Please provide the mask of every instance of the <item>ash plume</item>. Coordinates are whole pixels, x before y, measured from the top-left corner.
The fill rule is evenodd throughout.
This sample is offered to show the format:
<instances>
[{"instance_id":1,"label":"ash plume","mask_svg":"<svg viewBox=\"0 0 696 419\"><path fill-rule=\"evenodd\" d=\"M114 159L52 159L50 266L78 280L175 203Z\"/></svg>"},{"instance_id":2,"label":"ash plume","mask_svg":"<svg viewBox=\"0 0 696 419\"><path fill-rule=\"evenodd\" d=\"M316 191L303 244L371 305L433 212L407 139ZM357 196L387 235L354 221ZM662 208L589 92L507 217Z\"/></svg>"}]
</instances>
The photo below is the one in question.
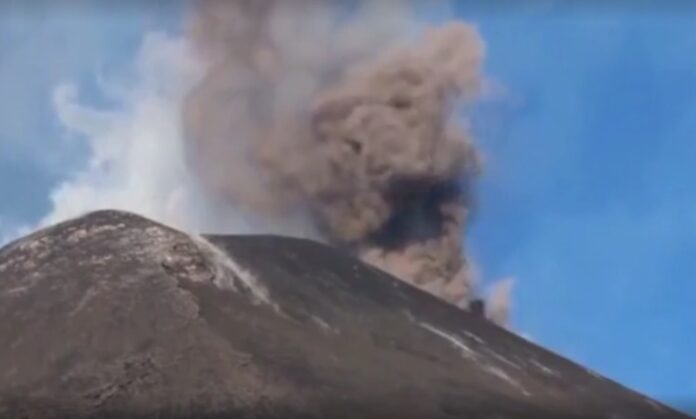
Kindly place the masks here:
<instances>
[{"instance_id":1,"label":"ash plume","mask_svg":"<svg viewBox=\"0 0 696 419\"><path fill-rule=\"evenodd\" d=\"M366 261L453 303L467 305L474 295L462 237L471 207L471 184L479 172L478 159L459 106L477 97L481 88L484 45L475 28L460 22L434 28L416 26L407 1L334 2L326 0L206 0L197 2L187 33L208 70L184 101L182 118L190 166L207 192L218 201L270 219L300 215L319 238L352 251Z\"/></svg>"}]
</instances>

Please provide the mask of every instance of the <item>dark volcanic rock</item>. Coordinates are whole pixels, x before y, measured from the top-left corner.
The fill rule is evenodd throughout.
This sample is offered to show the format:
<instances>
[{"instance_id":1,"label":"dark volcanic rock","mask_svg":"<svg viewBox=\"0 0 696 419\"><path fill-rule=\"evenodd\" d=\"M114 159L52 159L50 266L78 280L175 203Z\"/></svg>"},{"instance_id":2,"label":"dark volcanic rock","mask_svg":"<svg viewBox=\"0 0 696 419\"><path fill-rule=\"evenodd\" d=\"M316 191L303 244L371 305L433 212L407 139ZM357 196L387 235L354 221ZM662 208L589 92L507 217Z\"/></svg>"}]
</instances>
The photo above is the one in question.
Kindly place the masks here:
<instances>
[{"instance_id":1,"label":"dark volcanic rock","mask_svg":"<svg viewBox=\"0 0 696 419\"><path fill-rule=\"evenodd\" d=\"M624 388L466 312L461 311L329 247L304 240L255 236L220 236L192 237L135 215L110 211L94 213L34 234L0 249L0 417L104 417L108 414L127 416L265 418L378 419L513 418L682 418L686 416Z\"/></svg>"}]
</instances>

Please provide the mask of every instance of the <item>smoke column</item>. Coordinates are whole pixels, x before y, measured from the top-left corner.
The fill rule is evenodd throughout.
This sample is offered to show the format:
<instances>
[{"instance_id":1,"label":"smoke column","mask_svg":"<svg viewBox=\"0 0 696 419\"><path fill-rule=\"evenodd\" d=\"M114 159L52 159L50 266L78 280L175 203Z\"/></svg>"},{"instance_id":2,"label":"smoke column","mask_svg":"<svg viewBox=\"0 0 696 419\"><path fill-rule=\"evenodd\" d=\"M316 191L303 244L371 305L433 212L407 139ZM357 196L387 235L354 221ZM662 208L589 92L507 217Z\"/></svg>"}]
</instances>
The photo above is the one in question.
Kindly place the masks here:
<instances>
[{"instance_id":1,"label":"smoke column","mask_svg":"<svg viewBox=\"0 0 696 419\"><path fill-rule=\"evenodd\" d=\"M197 2L186 33L206 67L205 75L186 96L181 113L188 163L207 194L215 201L270 220L301 219L318 238L351 251L366 261L453 303L466 307L474 296L471 276L462 239L471 204L470 185L479 172L478 159L461 113L456 112L462 104L477 98L482 84L483 43L474 28L462 22L435 28L415 28L407 1L237 0L205 0Z\"/></svg>"}]
</instances>

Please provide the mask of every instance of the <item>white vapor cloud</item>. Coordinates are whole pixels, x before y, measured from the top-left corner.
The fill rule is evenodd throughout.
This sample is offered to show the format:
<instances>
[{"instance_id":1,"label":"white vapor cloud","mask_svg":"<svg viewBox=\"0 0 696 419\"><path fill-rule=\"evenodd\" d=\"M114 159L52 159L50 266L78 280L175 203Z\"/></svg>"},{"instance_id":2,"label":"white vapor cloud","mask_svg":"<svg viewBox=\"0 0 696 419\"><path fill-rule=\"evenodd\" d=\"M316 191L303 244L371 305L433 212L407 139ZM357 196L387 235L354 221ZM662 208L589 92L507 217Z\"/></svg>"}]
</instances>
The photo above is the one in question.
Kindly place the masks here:
<instances>
[{"instance_id":1,"label":"white vapor cloud","mask_svg":"<svg viewBox=\"0 0 696 419\"><path fill-rule=\"evenodd\" d=\"M55 114L69 137L77 137L87 144L89 158L81 169L69 175L51 191L52 209L34 228L40 228L99 209L115 209L133 212L188 231L224 233L272 233L309 237L313 235L301 220L285 220L281 225L255 219L253 214L242 213L226 206L216 205L209 196L205 196L188 170L181 127L181 103L184 96L203 74L203 66L194 55L187 38L155 32L146 35L133 63L134 77L125 85L108 80L100 80L100 88L116 105L105 110L80 102L78 86L68 82L55 87L52 99Z\"/></svg>"},{"instance_id":2,"label":"white vapor cloud","mask_svg":"<svg viewBox=\"0 0 696 419\"><path fill-rule=\"evenodd\" d=\"M59 85L53 93L53 104L57 117L68 132L86 141L89 151L89 160L81 170L72 174L51 192L52 210L39 224L44 226L94 210L108 208L132 211L183 228L196 228L197 218L190 205L193 199L194 189L187 174L179 127L179 104L183 95L195 80L199 70L192 58L185 41L159 33L147 34L135 62L136 83L127 89L114 86L108 89L118 104L114 109L96 109L79 102L77 87L69 83Z\"/></svg>"}]
</instances>

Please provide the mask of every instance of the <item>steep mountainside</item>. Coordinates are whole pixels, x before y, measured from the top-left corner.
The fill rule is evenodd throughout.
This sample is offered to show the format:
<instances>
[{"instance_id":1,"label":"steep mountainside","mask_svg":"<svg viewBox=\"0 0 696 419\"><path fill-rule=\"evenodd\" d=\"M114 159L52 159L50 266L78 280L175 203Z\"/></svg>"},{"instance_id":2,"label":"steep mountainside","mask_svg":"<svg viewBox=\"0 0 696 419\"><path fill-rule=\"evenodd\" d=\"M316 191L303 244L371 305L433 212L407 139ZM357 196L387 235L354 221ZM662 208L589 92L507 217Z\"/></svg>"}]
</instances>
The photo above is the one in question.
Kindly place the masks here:
<instances>
[{"instance_id":1,"label":"steep mountainside","mask_svg":"<svg viewBox=\"0 0 696 419\"><path fill-rule=\"evenodd\" d=\"M158 414L175 417L289 418L423 418L687 418L678 413L541 348L474 315L448 305L330 247L304 240L265 236L191 236L127 212L102 211L33 234L0 250L0 417L105 416L109 414L137 417Z\"/></svg>"}]
</instances>

